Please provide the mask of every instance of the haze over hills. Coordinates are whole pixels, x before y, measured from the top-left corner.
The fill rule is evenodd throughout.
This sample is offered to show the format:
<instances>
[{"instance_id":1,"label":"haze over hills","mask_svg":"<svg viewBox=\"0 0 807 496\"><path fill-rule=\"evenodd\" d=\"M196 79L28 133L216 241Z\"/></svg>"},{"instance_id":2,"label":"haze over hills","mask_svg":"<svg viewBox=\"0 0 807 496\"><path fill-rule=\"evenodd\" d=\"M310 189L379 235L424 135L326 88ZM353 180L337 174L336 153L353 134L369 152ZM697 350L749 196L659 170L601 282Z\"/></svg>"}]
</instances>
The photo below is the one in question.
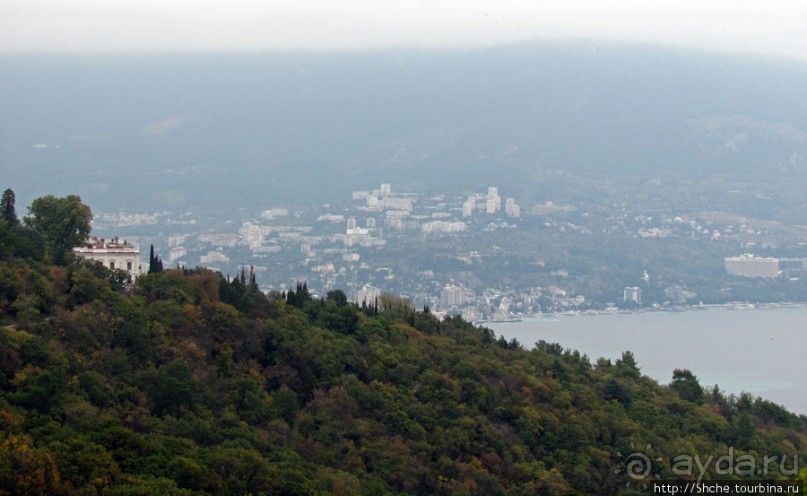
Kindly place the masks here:
<instances>
[{"instance_id":1,"label":"haze over hills","mask_svg":"<svg viewBox=\"0 0 807 496\"><path fill-rule=\"evenodd\" d=\"M468 322L548 318L657 309L676 311L732 302L732 311L807 302L807 64L634 46L571 44L525 44L490 49L329 54L209 54L0 57L0 177L4 178L0 232L0 455L0 485L18 493L211 494L637 494L640 479L806 476L795 460L807 451L807 417L739 391L704 390L693 367L675 364L669 386L641 376L654 362L623 351L619 359L596 359L538 337L533 349ZM149 273L126 285L137 260L73 260L68 255L90 232L88 209L75 198L42 200L22 225L18 219L33 197L78 194L97 214L91 231L134 253L126 239L149 251ZM756 346L804 348L756 328L736 351L676 332L680 320L669 331L684 345L754 368L770 368ZM707 461L734 451L744 459L775 455L783 464L751 472L678 471L670 463L677 454ZM631 456L653 454L648 477L633 477ZM82 235L67 244L62 227L78 225L61 213L80 213ZM775 384L801 388L795 362ZM737 388L754 381L738 373ZM734 256L751 251L766 259Z\"/></svg>"},{"instance_id":2,"label":"haze over hills","mask_svg":"<svg viewBox=\"0 0 807 496\"><path fill-rule=\"evenodd\" d=\"M60 57L56 56L4 56L0 61L0 175L20 193L20 206L45 193L78 193L97 209L209 209L262 206L283 202L306 205L343 197L346 192L390 180L403 189L463 191L495 182L531 201L557 189L558 176L589 182L629 176L701 179L720 174L795 186L807 182L807 65L793 61L735 57L646 46L536 43L460 51L412 51L327 54L200 55L196 54Z\"/></svg>"}]
</instances>

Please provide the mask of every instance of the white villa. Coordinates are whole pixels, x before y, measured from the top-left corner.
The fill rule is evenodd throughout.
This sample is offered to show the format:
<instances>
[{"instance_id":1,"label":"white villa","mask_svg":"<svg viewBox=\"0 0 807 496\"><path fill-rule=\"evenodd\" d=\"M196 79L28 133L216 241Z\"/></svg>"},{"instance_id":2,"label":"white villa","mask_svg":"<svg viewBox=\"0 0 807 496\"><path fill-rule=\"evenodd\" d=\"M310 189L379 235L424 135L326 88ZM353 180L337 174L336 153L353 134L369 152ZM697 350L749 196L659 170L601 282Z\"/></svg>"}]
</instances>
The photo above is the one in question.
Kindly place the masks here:
<instances>
[{"instance_id":1,"label":"white villa","mask_svg":"<svg viewBox=\"0 0 807 496\"><path fill-rule=\"evenodd\" d=\"M133 279L141 274L140 257L140 251L138 246L127 243L126 241L122 242L116 237L111 240L106 240L103 238L92 237L83 245L72 250L77 256L98 261L106 267L110 269L121 269L126 271L131 275Z\"/></svg>"}]
</instances>

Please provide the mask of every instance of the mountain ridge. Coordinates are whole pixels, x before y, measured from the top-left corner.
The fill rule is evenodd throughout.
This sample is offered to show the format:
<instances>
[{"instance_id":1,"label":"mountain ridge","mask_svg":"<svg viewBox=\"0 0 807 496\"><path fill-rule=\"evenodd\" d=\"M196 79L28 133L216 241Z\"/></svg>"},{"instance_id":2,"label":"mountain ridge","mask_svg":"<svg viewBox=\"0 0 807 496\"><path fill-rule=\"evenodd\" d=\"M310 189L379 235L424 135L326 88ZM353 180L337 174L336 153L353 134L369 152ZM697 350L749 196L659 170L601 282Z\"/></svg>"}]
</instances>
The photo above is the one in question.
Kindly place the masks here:
<instances>
[{"instance_id":1,"label":"mountain ridge","mask_svg":"<svg viewBox=\"0 0 807 496\"><path fill-rule=\"evenodd\" d=\"M206 208L192 193L202 192L220 207L232 204L215 191L243 191L242 202L257 204L269 197L285 202L300 202L291 191L309 191L331 202L340 192L388 180L405 187L422 185L432 190L447 182L459 191L472 189L492 176L527 193L537 180L521 181L550 169L563 169L586 178L632 174L754 174L796 160L795 174L801 179L807 154L804 88L807 84L807 64L670 49L603 44L527 43L487 49L452 51L407 50L341 54L136 55L120 57L0 57L0 94L5 111L0 119L0 150L3 175L21 191L76 191L101 208L132 208L143 202L165 207L167 198L176 198L177 207ZM710 134L698 126L710 118L724 121ZM43 176L48 185L30 185L29 173ZM275 178L282 173L286 187Z\"/></svg>"}]
</instances>

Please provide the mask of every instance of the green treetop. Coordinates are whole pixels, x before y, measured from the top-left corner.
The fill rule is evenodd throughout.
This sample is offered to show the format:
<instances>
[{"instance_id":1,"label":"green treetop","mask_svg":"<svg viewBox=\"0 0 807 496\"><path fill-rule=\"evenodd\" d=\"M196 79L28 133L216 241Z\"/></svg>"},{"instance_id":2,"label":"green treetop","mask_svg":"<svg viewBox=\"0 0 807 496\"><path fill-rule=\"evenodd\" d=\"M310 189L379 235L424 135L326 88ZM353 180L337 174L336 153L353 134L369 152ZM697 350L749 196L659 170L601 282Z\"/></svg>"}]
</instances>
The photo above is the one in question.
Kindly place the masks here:
<instances>
[{"instance_id":1,"label":"green treetop","mask_svg":"<svg viewBox=\"0 0 807 496\"><path fill-rule=\"evenodd\" d=\"M64 264L72 248L85 242L91 230L92 213L89 207L81 202L81 198L75 194L60 198L49 195L35 200L29 208L29 215L24 218L25 224L41 233L46 242L48 254L56 264Z\"/></svg>"},{"instance_id":2,"label":"green treetop","mask_svg":"<svg viewBox=\"0 0 807 496\"><path fill-rule=\"evenodd\" d=\"M0 200L0 218L11 225L15 225L19 224L15 209L15 194L13 190L9 188L4 191Z\"/></svg>"}]
</instances>

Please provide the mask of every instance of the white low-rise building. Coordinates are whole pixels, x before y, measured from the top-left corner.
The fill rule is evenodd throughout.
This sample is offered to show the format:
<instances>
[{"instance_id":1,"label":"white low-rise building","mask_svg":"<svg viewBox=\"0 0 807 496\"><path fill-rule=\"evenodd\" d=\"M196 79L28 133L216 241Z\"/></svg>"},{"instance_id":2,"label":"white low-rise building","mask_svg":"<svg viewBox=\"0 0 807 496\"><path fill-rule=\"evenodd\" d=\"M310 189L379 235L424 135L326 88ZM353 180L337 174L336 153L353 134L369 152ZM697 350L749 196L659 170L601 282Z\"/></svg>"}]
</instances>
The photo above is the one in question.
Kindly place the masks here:
<instances>
[{"instance_id":1,"label":"white low-rise building","mask_svg":"<svg viewBox=\"0 0 807 496\"><path fill-rule=\"evenodd\" d=\"M780 261L776 258L755 256L751 254L745 254L738 256L725 258L725 270L729 275L753 278L777 278L780 274Z\"/></svg>"},{"instance_id":2,"label":"white low-rise building","mask_svg":"<svg viewBox=\"0 0 807 496\"><path fill-rule=\"evenodd\" d=\"M140 252L139 247L125 242L120 242L117 237L107 241L103 238L91 237L84 245L74 248L73 251L76 256L97 261L101 263L106 267L113 270L120 269L129 273L133 279L141 275Z\"/></svg>"},{"instance_id":3,"label":"white low-rise building","mask_svg":"<svg viewBox=\"0 0 807 496\"><path fill-rule=\"evenodd\" d=\"M229 263L229 259L226 255L221 252L215 251L211 251L204 255L200 256L200 263L204 265L208 264L221 263L225 264Z\"/></svg>"},{"instance_id":4,"label":"white low-rise building","mask_svg":"<svg viewBox=\"0 0 807 496\"><path fill-rule=\"evenodd\" d=\"M177 246L170 249L169 254L169 262L173 263L174 262L179 260L186 255L188 252L186 248L182 246Z\"/></svg>"},{"instance_id":5,"label":"white low-rise building","mask_svg":"<svg viewBox=\"0 0 807 496\"><path fill-rule=\"evenodd\" d=\"M361 305L363 303L368 306L374 305L377 301L377 300L381 295L380 289L368 284L363 286L357 295L355 301L357 305Z\"/></svg>"}]
</instances>

